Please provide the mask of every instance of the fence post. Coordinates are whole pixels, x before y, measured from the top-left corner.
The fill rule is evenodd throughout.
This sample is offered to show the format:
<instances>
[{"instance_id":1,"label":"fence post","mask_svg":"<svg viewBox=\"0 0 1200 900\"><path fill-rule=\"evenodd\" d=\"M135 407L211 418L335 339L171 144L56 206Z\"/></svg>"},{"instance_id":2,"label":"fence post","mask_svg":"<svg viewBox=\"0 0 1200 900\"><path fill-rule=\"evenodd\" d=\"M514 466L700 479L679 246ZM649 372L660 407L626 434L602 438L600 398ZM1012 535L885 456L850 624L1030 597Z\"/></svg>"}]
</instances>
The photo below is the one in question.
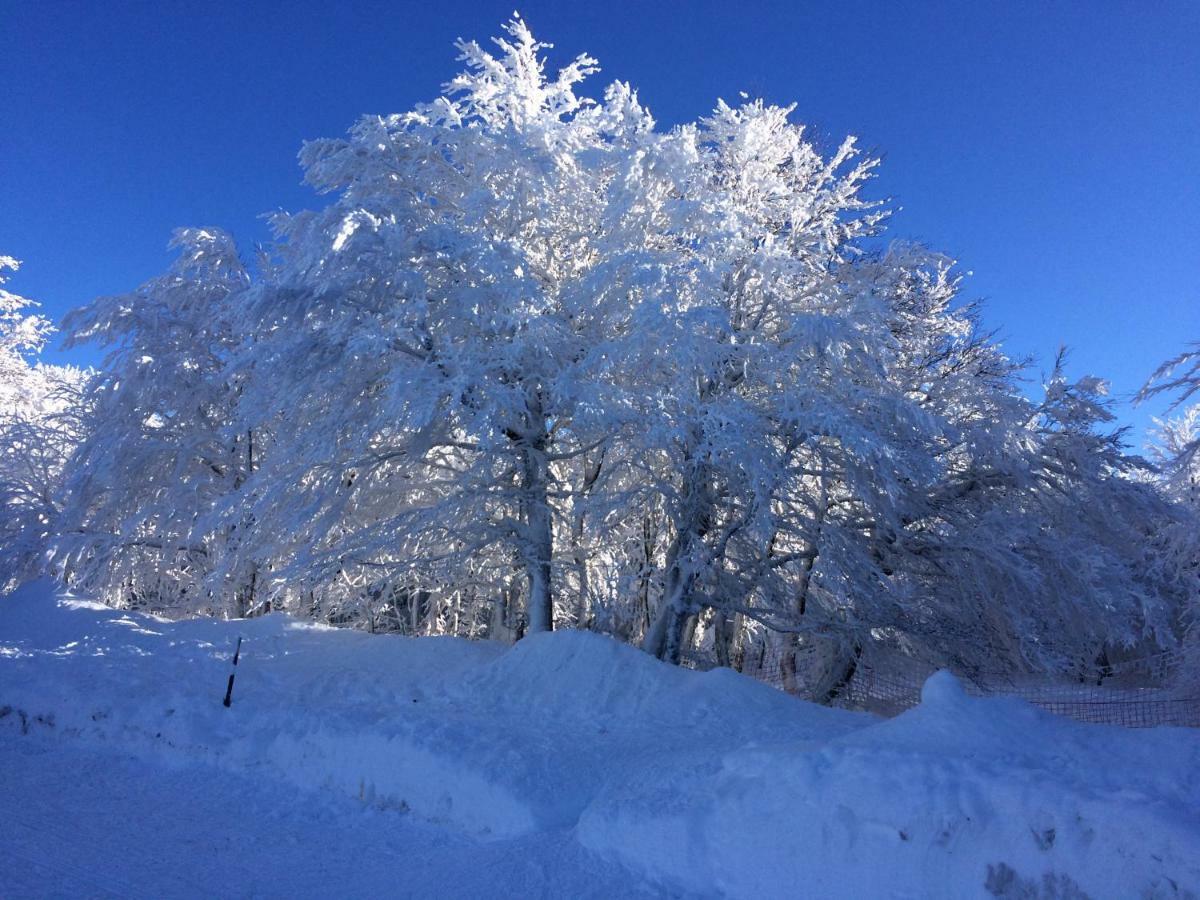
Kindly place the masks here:
<instances>
[{"instance_id":1,"label":"fence post","mask_svg":"<svg viewBox=\"0 0 1200 900\"><path fill-rule=\"evenodd\" d=\"M224 697L223 704L227 708L231 706L231 697L234 684L235 676L240 654L240 649L243 639L239 635L232 662L233 669L229 674L226 693Z\"/></svg>"}]
</instances>

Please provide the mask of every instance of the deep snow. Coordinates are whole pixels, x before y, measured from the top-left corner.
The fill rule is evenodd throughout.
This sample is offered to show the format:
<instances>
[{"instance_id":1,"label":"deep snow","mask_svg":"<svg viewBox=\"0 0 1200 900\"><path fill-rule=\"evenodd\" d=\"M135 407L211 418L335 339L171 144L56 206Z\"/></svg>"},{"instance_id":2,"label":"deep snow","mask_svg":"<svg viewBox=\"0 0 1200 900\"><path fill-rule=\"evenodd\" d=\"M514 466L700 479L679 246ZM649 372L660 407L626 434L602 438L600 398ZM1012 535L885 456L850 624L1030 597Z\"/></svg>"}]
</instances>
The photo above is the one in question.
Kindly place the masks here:
<instances>
[{"instance_id":1,"label":"deep snow","mask_svg":"<svg viewBox=\"0 0 1200 900\"><path fill-rule=\"evenodd\" d=\"M157 899L202 897L432 897L467 900L505 893L526 897L616 898L659 895L650 888L642 889L623 867L594 858L565 830L489 842L327 792L300 790L257 772L239 773L184 759L133 753L111 746L64 740L52 732L0 728L0 898L152 897Z\"/></svg>"},{"instance_id":2,"label":"deep snow","mask_svg":"<svg viewBox=\"0 0 1200 900\"><path fill-rule=\"evenodd\" d=\"M1200 894L1200 732L1189 729L1124 730L1060 720L1013 699L972 699L944 672L929 681L920 707L890 720L812 706L726 670L698 673L670 667L598 635L568 631L530 638L513 647L443 638L375 637L272 616L248 621L166 621L60 597L41 582L0 600L0 814L19 825L0 834L0 895L114 883L116 893L171 894L174 872L190 885L210 866L226 866L251 880L215 881L213 886L245 884L247 894L385 891L536 896L611 895L645 890L716 896L1013 896L1174 897ZM231 709L221 705L233 644L245 637ZM404 853L388 855L389 839L418 848L420 873L403 882ZM362 872L340 862L325 871L302 859L316 848L333 858L358 857ZM158 795L189 814L170 820L150 801ZM13 880L8 860L24 861L34 880ZM134 864L140 846L163 864L143 869ZM82 861L56 882L55 859ZM243 845L269 833L261 855ZM113 835L99 840L111 807Z\"/></svg>"}]
</instances>

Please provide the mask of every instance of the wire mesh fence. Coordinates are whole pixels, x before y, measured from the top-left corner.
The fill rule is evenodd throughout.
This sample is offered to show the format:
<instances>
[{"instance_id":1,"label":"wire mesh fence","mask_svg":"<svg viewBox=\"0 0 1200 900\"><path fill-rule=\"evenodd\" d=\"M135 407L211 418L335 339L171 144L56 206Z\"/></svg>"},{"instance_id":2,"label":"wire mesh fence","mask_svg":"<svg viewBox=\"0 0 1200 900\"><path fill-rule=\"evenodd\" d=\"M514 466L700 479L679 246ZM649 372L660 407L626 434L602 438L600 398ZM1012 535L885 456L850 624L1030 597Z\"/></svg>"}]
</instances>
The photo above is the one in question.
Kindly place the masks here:
<instances>
[{"instance_id":1,"label":"wire mesh fence","mask_svg":"<svg viewBox=\"0 0 1200 900\"><path fill-rule=\"evenodd\" d=\"M1020 698L1043 710L1083 722L1131 727L1180 726L1200 727L1200 696L1181 696L1174 690L1159 687L1125 688L1094 685L1047 682L981 683L963 679L963 688L972 696L1008 696ZM894 715L920 703L921 684L908 677L890 677L869 665L858 670L846 687L844 703L849 706Z\"/></svg>"},{"instance_id":2,"label":"wire mesh fence","mask_svg":"<svg viewBox=\"0 0 1200 900\"><path fill-rule=\"evenodd\" d=\"M1162 654L1109 667L1109 684L1095 684L993 674L959 678L966 693L975 697L1002 696L1018 697L1043 710L1078 721L1135 728L1165 726L1200 727L1200 689L1190 691L1161 686L1176 659L1172 655ZM925 679L935 671L909 660L902 664L882 665L862 658L847 682L840 686L832 700L835 706L893 716L919 705ZM743 666L742 673L795 696L805 697L807 679L802 665L794 672L780 659L766 653ZM1159 681L1159 686L1113 686L1123 678L1137 674L1145 681ZM714 668L716 663L702 656L689 656L682 663L694 669Z\"/></svg>"}]
</instances>

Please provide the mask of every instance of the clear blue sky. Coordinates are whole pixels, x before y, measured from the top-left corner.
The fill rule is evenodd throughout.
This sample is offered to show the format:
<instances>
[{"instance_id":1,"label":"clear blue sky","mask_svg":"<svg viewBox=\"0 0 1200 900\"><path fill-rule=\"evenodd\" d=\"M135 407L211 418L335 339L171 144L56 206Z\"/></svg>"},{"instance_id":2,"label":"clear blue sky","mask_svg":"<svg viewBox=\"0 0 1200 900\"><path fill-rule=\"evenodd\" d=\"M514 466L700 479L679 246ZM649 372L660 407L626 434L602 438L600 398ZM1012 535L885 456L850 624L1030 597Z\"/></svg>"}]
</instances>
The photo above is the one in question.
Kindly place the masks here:
<instances>
[{"instance_id":1,"label":"clear blue sky","mask_svg":"<svg viewBox=\"0 0 1200 900\"><path fill-rule=\"evenodd\" d=\"M556 44L552 64L586 50L602 62L591 91L614 79L630 80L663 125L692 120L743 90L775 102L798 102L796 115L831 142L850 132L886 156L875 190L904 207L892 222L893 235L920 239L959 258L973 273L967 292L986 299L986 317L1014 355L1035 355L1043 372L1061 342L1073 347L1072 370L1108 376L1119 398L1133 392L1158 362L1200 335L1200 2L895 2L539 3L519 6L537 36ZM52 318L96 295L129 290L167 265L166 240L176 225L218 225L231 229L245 248L266 237L259 213L320 203L301 183L295 155L303 139L343 134L359 114L395 112L432 97L457 68L451 43L456 36L484 39L498 32L514 2L125 2L0 1L0 251L26 261L10 287L40 300ZM1139 432L1159 407L1121 413Z\"/></svg>"}]
</instances>

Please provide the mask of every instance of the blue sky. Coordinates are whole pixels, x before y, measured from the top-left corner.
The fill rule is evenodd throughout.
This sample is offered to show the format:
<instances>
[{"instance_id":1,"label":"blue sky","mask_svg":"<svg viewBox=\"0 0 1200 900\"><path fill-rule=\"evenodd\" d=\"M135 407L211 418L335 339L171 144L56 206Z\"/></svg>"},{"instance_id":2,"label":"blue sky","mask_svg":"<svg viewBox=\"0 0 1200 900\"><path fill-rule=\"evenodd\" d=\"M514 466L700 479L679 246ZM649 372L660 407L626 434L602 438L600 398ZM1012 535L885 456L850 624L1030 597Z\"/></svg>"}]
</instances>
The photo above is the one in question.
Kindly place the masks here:
<instances>
[{"instance_id":1,"label":"blue sky","mask_svg":"<svg viewBox=\"0 0 1200 900\"><path fill-rule=\"evenodd\" d=\"M891 224L893 236L920 239L960 259L972 273L966 292L986 300L986 322L1000 331L1011 354L1035 356L1034 377L1046 370L1060 342L1073 348L1072 370L1110 377L1117 398L1128 397L1160 361L1200 333L1200 2L742 3L523 3L520 10L538 36L554 43L552 65L586 50L602 62L590 92L615 79L631 81L664 127L706 114L719 96L736 101L739 90L798 107L795 115L830 143L851 132L886 158L874 191L902 208ZM497 34L513 3L469 2L83 2L0 0L0 179L0 251L26 262L9 287L39 300L52 318L97 295L129 290L167 265L166 241L176 225L221 225L248 248L267 235L259 214L321 203L301 182L295 155L304 139L342 134L359 114L398 112L432 96L457 70L452 40ZM1139 434L1158 407L1120 412Z\"/></svg>"}]
</instances>

